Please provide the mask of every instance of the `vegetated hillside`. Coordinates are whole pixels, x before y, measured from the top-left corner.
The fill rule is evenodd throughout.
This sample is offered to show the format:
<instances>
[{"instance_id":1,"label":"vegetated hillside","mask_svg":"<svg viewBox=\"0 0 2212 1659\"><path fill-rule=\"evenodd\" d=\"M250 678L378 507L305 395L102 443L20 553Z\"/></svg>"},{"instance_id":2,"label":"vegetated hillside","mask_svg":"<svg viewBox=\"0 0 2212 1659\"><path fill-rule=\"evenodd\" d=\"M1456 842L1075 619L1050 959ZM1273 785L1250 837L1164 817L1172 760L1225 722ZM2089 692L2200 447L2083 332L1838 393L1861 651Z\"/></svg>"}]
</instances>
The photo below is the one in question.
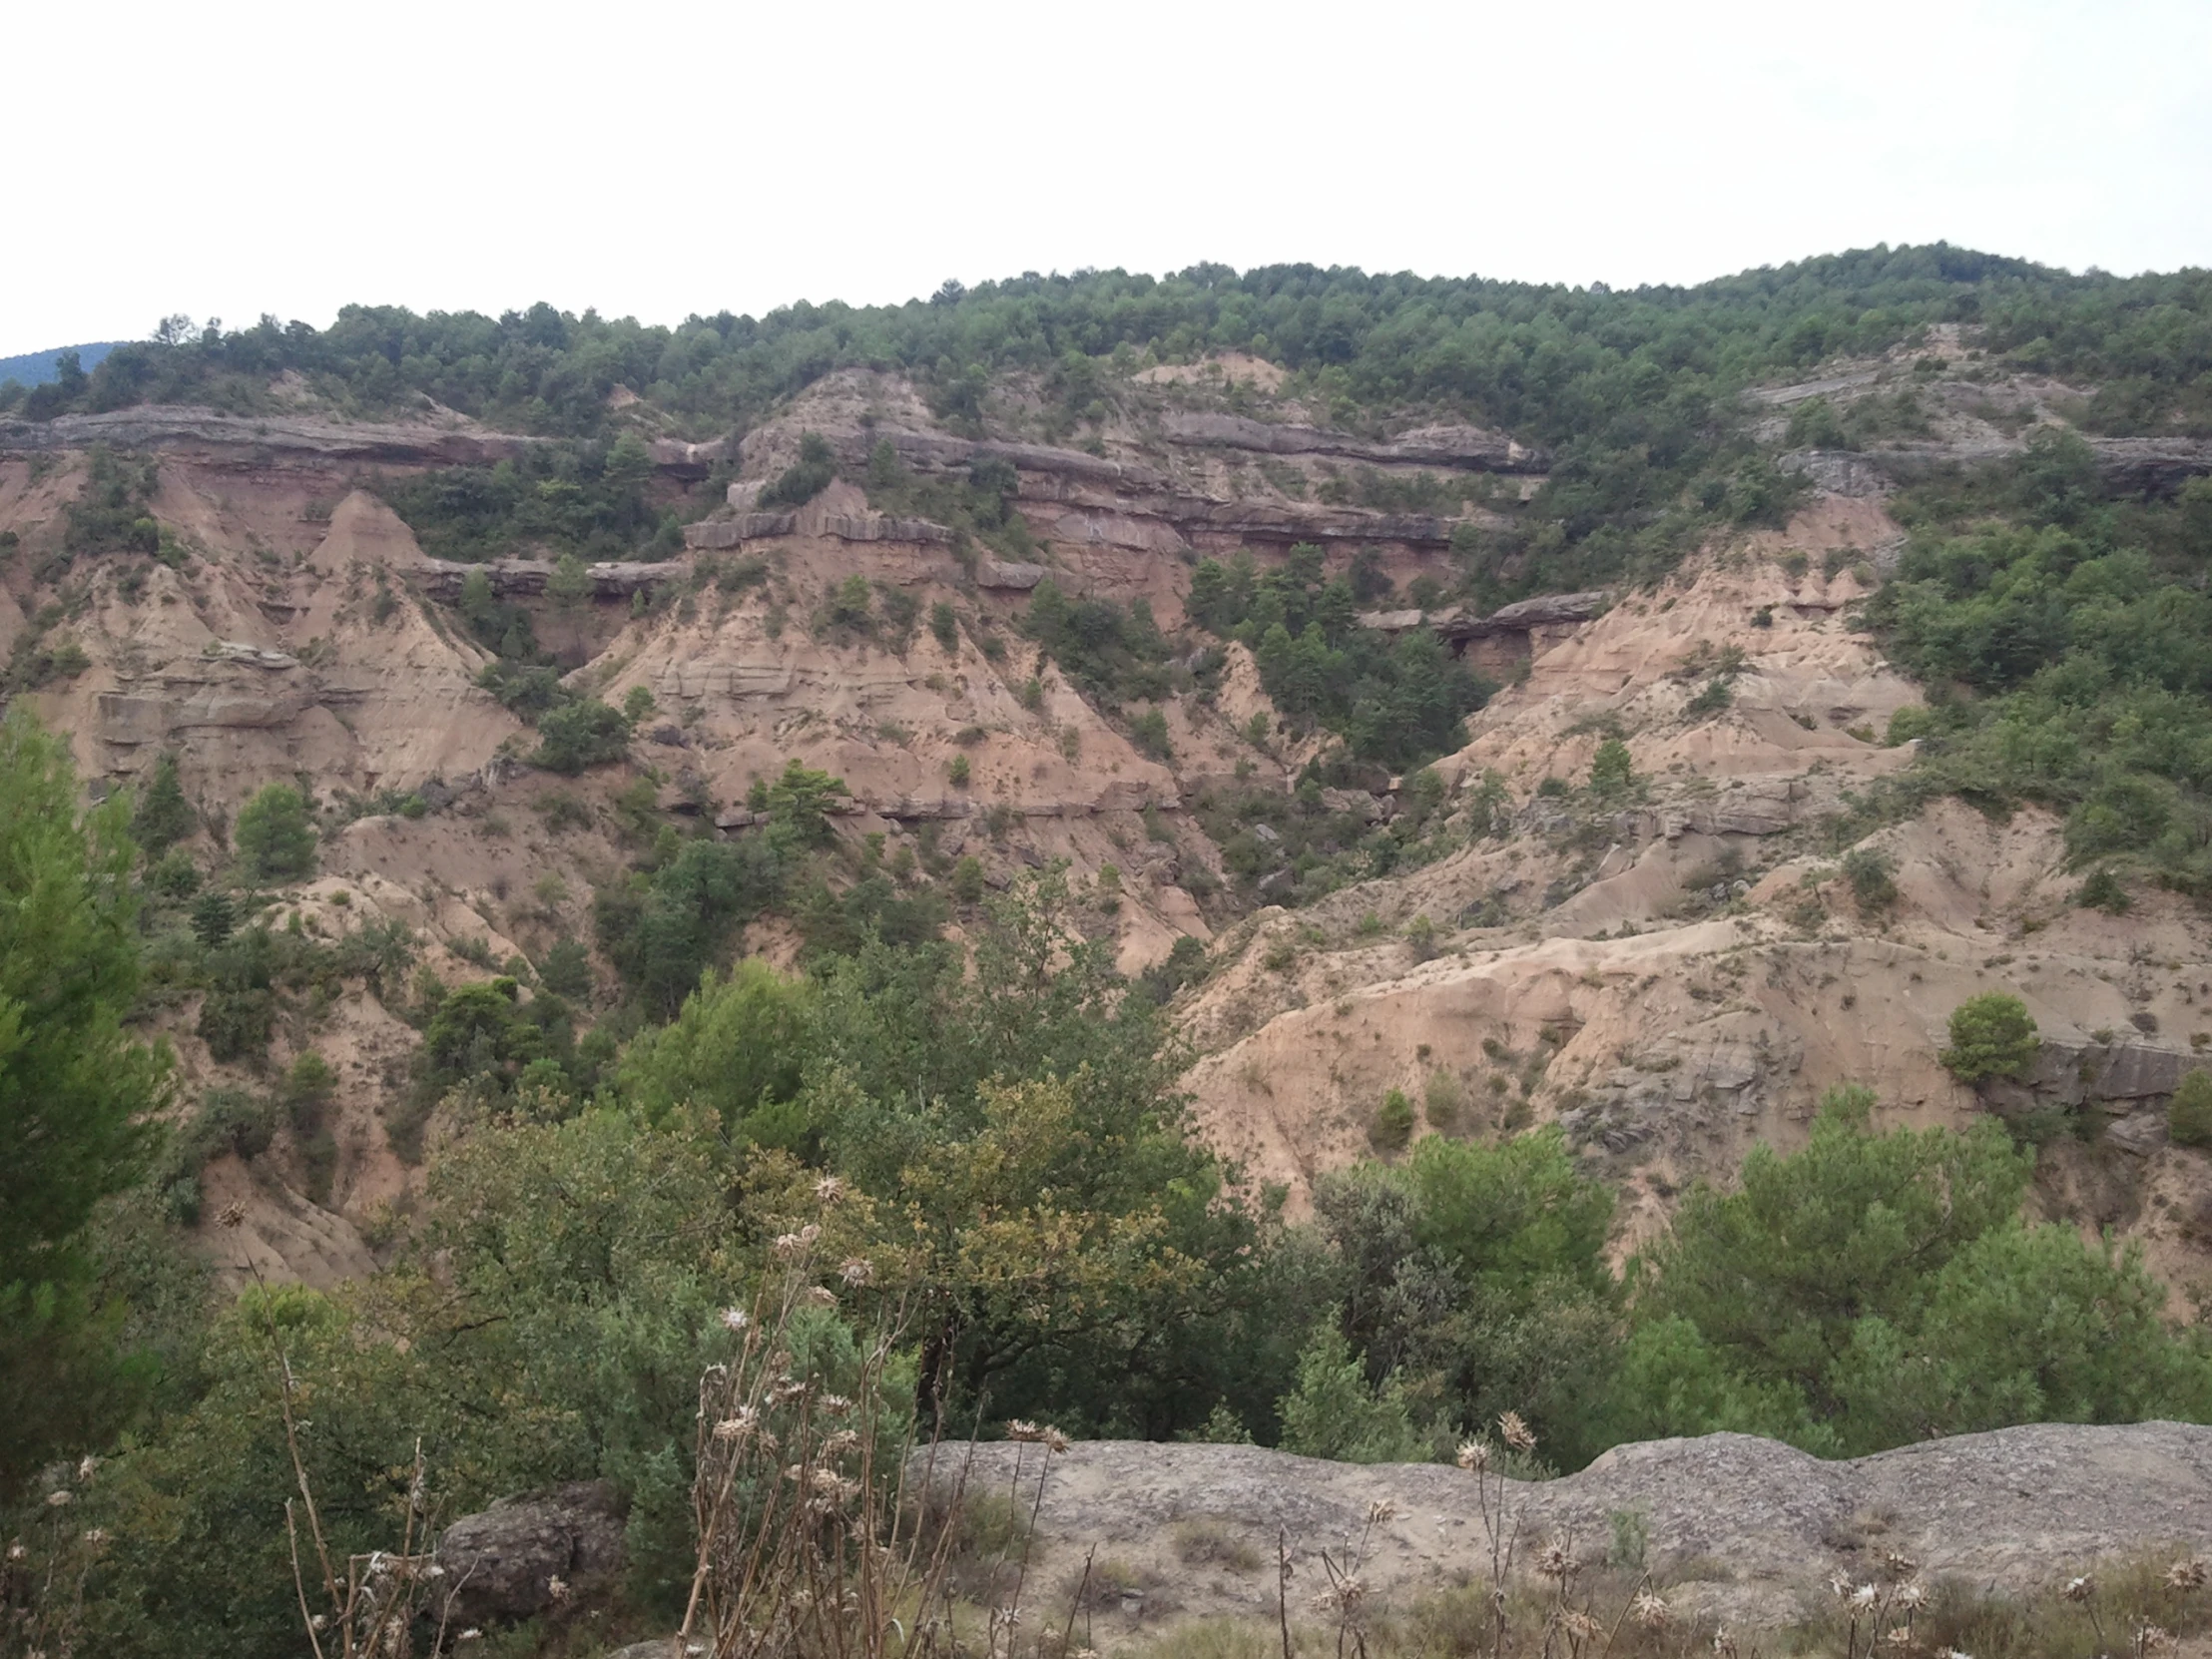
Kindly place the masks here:
<instances>
[{"instance_id":1,"label":"vegetated hillside","mask_svg":"<svg viewBox=\"0 0 2212 1659\"><path fill-rule=\"evenodd\" d=\"M1424 1458L1513 1409L1556 1469L1634 1437L1738 1427L1833 1455L2019 1419L2212 1415L2212 1358L2160 1298L2203 1272L2205 984L2202 580L2209 539L2200 280L2071 278L1942 249L1852 256L1678 292L1611 295L1303 272L1024 280L908 306L647 330L540 310L497 321L349 311L334 329L170 330L0 422L0 627L10 703L58 733L95 793L129 790L140 978L126 1011L178 1050L175 1129L89 1255L167 1364L102 1502L171 1517L118 1550L89 1617L121 1641L158 1623L181 1646L284 1648L292 1605L265 1492L293 1483L264 1425L271 1330L320 1382L312 1474L355 1495L333 1521L362 1542L417 1430L453 1506L567 1478L618 1484L645 1609L686 1579L697 1372L728 1345L719 1311L773 1280L772 1240L819 1226L827 1345L903 1305L922 1397L1090 1433L1259 1439L1334 1458ZM320 1286L204 1319L177 1230L225 1277ZM178 1538L238 1534L259 1564L182 1564ZM2143 1245L2142 1262L2085 1244L2099 1226Z\"/></svg>"},{"instance_id":2,"label":"vegetated hillside","mask_svg":"<svg viewBox=\"0 0 2212 1659\"><path fill-rule=\"evenodd\" d=\"M90 374L113 349L130 342L103 340L0 358L0 386L12 382L18 387L26 389L55 382L64 376L64 358L73 358L79 371Z\"/></svg>"}]
</instances>

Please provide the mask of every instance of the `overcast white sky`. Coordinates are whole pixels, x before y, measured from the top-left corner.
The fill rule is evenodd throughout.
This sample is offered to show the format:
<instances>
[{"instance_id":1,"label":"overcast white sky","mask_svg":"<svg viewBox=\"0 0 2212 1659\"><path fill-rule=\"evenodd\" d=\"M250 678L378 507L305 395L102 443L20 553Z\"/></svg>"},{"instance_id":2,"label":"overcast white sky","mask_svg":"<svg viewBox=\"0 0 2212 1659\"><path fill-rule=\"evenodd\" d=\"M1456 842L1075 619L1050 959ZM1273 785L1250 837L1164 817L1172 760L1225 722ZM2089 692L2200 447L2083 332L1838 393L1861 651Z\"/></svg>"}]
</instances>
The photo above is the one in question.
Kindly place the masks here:
<instances>
[{"instance_id":1,"label":"overcast white sky","mask_svg":"<svg viewBox=\"0 0 2212 1659\"><path fill-rule=\"evenodd\" d=\"M474 3L91 5L15 0L7 7L8 125L15 138L0 256L0 354L146 332L170 310L246 323L264 310L324 324L348 300L495 311L537 300L666 322L725 308L759 313L799 297L890 300L1025 270L1296 262L1587 282L1687 281L1848 247L1940 239L2062 266L2128 272L2212 264L2212 0L1858 0L1848 5L1384 0L1327 7L1146 0L1078 7L1023 4Z\"/></svg>"}]
</instances>

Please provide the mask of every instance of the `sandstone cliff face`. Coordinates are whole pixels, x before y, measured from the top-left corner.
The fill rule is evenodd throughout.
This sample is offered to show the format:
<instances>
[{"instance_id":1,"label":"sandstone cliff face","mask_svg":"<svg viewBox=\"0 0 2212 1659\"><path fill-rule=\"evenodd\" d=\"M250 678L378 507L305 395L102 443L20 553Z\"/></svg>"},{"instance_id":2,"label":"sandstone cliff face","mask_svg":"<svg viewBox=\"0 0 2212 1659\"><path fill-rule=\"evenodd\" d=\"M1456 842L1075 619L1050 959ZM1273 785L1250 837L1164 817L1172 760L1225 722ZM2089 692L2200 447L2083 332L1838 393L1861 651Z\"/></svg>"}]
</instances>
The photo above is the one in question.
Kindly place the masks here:
<instances>
[{"instance_id":1,"label":"sandstone cliff face","mask_svg":"<svg viewBox=\"0 0 2212 1659\"><path fill-rule=\"evenodd\" d=\"M2031 811L2000 825L1948 800L1866 840L1894 860L1899 902L1879 914L1855 906L1825 824L1851 796L1911 761L1876 737L1918 694L1846 620L1865 587L1850 567L1897 536L1875 501L1826 496L1783 532L1698 560L1649 594L1625 596L1599 619L1533 642L1524 677L1473 719L1468 747L1436 767L1463 799L1490 773L1515 804L1507 833L1479 837L1427 867L1342 891L1297 912L1263 911L1225 936L1222 969L1181 1008L1185 1028L1204 1055L1187 1078L1208 1135L1301 1203L1314 1177L1372 1152L1369 1131L1389 1089L1433 1106L1418 1133L1496 1134L1551 1120L1622 1188L1625 1251L1660 1225L1683 1183L1727 1176L1753 1141L1799 1144L1822 1092L1843 1081L1879 1091L1878 1123L1961 1124L1976 1114L2086 1106L2092 1145L2059 1149L2039 1199L2050 1214L2136 1236L2172 1281L2196 1282L2204 1158L2165 1145L2163 1101L2212 1042L2212 934L2193 905L2155 894L2122 919L2075 907L2057 823ZM2030 1083L1970 1091L1938 1064L1953 1007L1991 989L2021 996L2047 1040ZM1607 736L1625 740L1641 781L1631 798L1595 805L1580 787ZM1728 649L1742 654L1718 713L1690 708ZM1416 915L1437 929L1429 961L1399 935Z\"/></svg>"},{"instance_id":2,"label":"sandstone cliff face","mask_svg":"<svg viewBox=\"0 0 2212 1659\"><path fill-rule=\"evenodd\" d=\"M448 947L499 958L589 932L588 893L624 865L610 804L650 769L665 813L737 831L751 785L796 758L845 779L854 798L837 830L980 857L992 881L1064 857L1081 889L1114 864L1124 897L1089 916L1134 971L1187 935L1214 942L1214 974L1174 1009L1200 1056L1188 1079L1205 1132L1300 1204L1314 1175L1367 1153L1374 1109L1392 1087L1434 1110L1435 1133L1501 1134L1553 1119L1624 1190L1624 1251L1661 1221L1683 1180L1726 1172L1754 1138L1792 1144L1827 1086L1859 1080L1883 1092L1885 1121L1959 1122L1977 1111L2090 1106L2095 1140L2052 1156L2049 1208L2142 1239L2167 1278L2193 1282L2212 1231L2202 1156L2163 1144L2162 1099L2212 1040L2212 939L2198 913L2155 893L2122 921L2073 907L2055 825L2031 812L1999 826L1948 802L1871 838L1896 861L1897 905L1864 915L1838 877L1829 822L1854 795L1911 763L1880 736L1918 693L1849 622L1901 541L1883 493L1902 449L1802 462L1817 488L1789 530L1724 539L1651 591L1549 596L1489 616L1383 609L1372 626L1434 629L1505 688L1437 768L1456 844L1437 860L1290 910L1200 902L1221 861L1189 808L1206 789L1287 789L1323 741L1282 732L1248 652L1230 647L1217 694L1164 705L1172 761L1139 752L1126 717L1087 702L1012 626L1040 582L1150 606L1172 632L1198 555L1321 541L1336 561L1372 545L1394 581L1448 573L1449 518L1352 505L1359 478L1450 480L1463 523L1540 482L1546 457L1494 432L1434 426L1353 435L1280 394L1279 378L1150 374L1078 448L1014 385L981 436L949 430L901 377L856 369L829 375L738 442L657 448L663 492L706 512L676 560L596 566L580 607L548 596L549 556L489 567L494 593L525 608L580 690L655 700L627 764L560 781L522 765L536 737L474 682L487 661L453 611L466 570L432 561L372 490L373 472L492 458L526 441L450 419L382 429L301 413L245 426L209 411L140 410L0 432L0 522L23 546L0 576L0 649L39 628L79 646L91 666L29 695L103 789L142 778L165 750L181 755L187 792L218 820L269 780L303 780L321 801L420 792L429 818L363 817L327 838L319 882L284 898L305 925L337 931L386 915L419 930L448 980L479 973ZM272 1202L263 1243L272 1265L315 1279L356 1271L366 1252L353 1228L406 1194L382 1125L414 1034L366 997L279 1041L343 1056L341 1145L327 1223ZM814 431L856 472L879 442L925 477L1005 462L1037 551L1021 558L955 547L944 526L880 511L841 481L799 510L755 506ZM188 556L56 559L92 441L143 446L160 462L152 513ZM1975 1096L1936 1061L1956 1002L2001 987L2026 999L2049 1042L2031 1085ZM1889 384L1881 365L1765 395L1775 421L1815 392L1838 399ZM1600 743L1623 739L1640 783L1602 804L1582 788ZM1961 392L1930 440L1965 454L1999 429ZM1328 803L1371 824L1400 810L1393 780ZM837 625L830 599L856 576L873 595L867 627ZM217 1078L183 1008L174 1015L191 1079ZM2010 387L2036 419L2053 418L2051 388ZM1416 916L1436 930L1426 961L1402 935ZM559 797L588 822L557 830L543 810ZM736 465L727 494L696 495L714 465ZM950 646L923 624L940 601L957 622Z\"/></svg>"}]
</instances>

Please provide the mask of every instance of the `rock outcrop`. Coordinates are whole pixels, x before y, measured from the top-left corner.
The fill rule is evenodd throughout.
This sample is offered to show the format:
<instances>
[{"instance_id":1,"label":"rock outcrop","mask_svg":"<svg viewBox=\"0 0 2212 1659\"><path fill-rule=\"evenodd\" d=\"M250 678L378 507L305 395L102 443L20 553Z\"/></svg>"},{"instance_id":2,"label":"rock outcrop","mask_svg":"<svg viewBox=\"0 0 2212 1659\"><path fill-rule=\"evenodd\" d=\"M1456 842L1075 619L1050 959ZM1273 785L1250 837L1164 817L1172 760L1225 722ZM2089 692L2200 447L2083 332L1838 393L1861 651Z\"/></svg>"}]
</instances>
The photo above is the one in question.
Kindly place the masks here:
<instances>
[{"instance_id":1,"label":"rock outcrop","mask_svg":"<svg viewBox=\"0 0 2212 1659\"><path fill-rule=\"evenodd\" d=\"M428 559L419 568L419 579L425 591L446 602L457 601L469 574L483 572L495 597L543 596L558 567L554 560L508 559L474 564ZM686 575L686 566L676 562L611 561L584 566L593 598L625 599Z\"/></svg>"},{"instance_id":2,"label":"rock outcrop","mask_svg":"<svg viewBox=\"0 0 2212 1659\"><path fill-rule=\"evenodd\" d=\"M1548 470L1552 460L1546 450L1522 445L1502 432L1461 425L1432 425L1409 430L1390 440L1368 440L1349 433L1292 422L1266 422L1227 413L1171 411L1162 418L1162 433L1171 444L1236 449L1279 455L1311 454L1374 463L1412 465L1479 471L1540 473Z\"/></svg>"},{"instance_id":3,"label":"rock outcrop","mask_svg":"<svg viewBox=\"0 0 2212 1659\"><path fill-rule=\"evenodd\" d=\"M1448 640L1462 641L1508 634L1527 634L1541 628L1580 624L1602 615L1608 598L1601 590L1539 596L1506 605L1484 616L1455 618L1438 622L1438 633Z\"/></svg>"},{"instance_id":4,"label":"rock outcrop","mask_svg":"<svg viewBox=\"0 0 2212 1659\"><path fill-rule=\"evenodd\" d=\"M452 1595L451 1621L465 1626L530 1618L563 1601L581 1598L606 1587L623 1566L625 1507L615 1488L607 1482L576 1482L544 1492L502 1500L489 1509L454 1521L440 1535L434 1555Z\"/></svg>"},{"instance_id":5,"label":"rock outcrop","mask_svg":"<svg viewBox=\"0 0 2212 1659\"><path fill-rule=\"evenodd\" d=\"M1782 1443L1734 1433L1620 1445L1578 1473L1543 1483L1504 1482L1502 1516L1524 1562L1549 1541L1602 1563L1616 1514L1640 1516L1648 1533L1651 1566L1673 1596L1742 1628L1790 1624L1835 1573L1870 1580L1891 1552L1911 1558L1929 1580L1957 1579L1973 1590L2043 1591L2107 1561L2193 1555L2212 1528L2212 1427L2156 1422L2113 1426L2038 1424L1935 1440L1849 1461L1824 1461ZM1349 1465L1250 1446L1085 1441L1045 1466L1043 1448L1002 1442L979 1446L963 1475L972 1490L1044 1489L1030 1576L1044 1583L1078 1572L1090 1550L1159 1589L1114 1608L1113 1628L1159 1622L1163 1603L1185 1617L1227 1613L1273 1619L1277 1536L1287 1536L1300 1583L1325 1581L1319 1554L1361 1536L1377 1503L1391 1508L1371 1539L1361 1576L1389 1609L1487 1568L1489 1544L1473 1474L1438 1464ZM1268 1566L1244 1573L1187 1566L1172 1541L1183 1523L1215 1530Z\"/></svg>"},{"instance_id":6,"label":"rock outcrop","mask_svg":"<svg viewBox=\"0 0 2212 1659\"><path fill-rule=\"evenodd\" d=\"M249 466L257 454L291 453L321 458L422 465L484 464L516 456L543 439L490 431L455 416L447 424L349 422L292 413L238 415L207 408L143 405L103 413L62 415L46 421L0 419L0 454L67 452L100 444L133 449L198 449Z\"/></svg>"}]
</instances>

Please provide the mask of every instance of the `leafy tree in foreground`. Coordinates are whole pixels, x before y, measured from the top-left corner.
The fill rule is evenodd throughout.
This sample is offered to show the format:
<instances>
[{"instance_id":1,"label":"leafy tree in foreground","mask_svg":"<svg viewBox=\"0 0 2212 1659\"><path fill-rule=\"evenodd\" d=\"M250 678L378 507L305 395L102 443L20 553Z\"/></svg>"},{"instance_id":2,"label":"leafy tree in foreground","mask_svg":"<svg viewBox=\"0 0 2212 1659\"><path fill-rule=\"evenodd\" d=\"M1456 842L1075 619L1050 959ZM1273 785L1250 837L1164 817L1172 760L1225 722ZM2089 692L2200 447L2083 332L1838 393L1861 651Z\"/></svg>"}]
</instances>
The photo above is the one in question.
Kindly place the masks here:
<instances>
[{"instance_id":1,"label":"leafy tree in foreground","mask_svg":"<svg viewBox=\"0 0 2212 1659\"><path fill-rule=\"evenodd\" d=\"M1855 1455L1916 1439L2037 1420L2116 1421L2161 1414L2201 1420L2212 1414L2212 1357L2198 1339L2174 1334L2159 1317L2165 1295L2134 1254L2087 1246L2069 1226L2028 1227L2017 1217L2033 1155L2013 1150L2002 1127L1984 1118L1963 1134L1941 1129L1870 1133L1871 1092L1843 1088L1825 1102L1809 1147L1788 1158L1758 1147L1746 1161L1740 1191L1694 1190L1678 1215L1671 1237L1641 1260L1635 1330L1622 1357L1609 1435L1625 1439L1727 1428L1778 1435L1824 1455Z\"/></svg>"},{"instance_id":2,"label":"leafy tree in foreground","mask_svg":"<svg viewBox=\"0 0 2212 1659\"><path fill-rule=\"evenodd\" d=\"M0 1494L13 1489L45 1459L104 1434L129 1405L141 1378L115 1351L121 1308L99 1306L84 1233L99 1201L134 1185L146 1170L154 1133L149 1118L168 1098L169 1054L132 1040L122 1028L140 977L129 876L135 855L120 798L80 816L76 781L66 748L18 708L0 727L0 1142L9 1154L0 1163Z\"/></svg>"},{"instance_id":3,"label":"leafy tree in foreground","mask_svg":"<svg viewBox=\"0 0 2212 1659\"><path fill-rule=\"evenodd\" d=\"M1365 1352L1370 1382L1397 1387L1434 1446L1447 1445L1454 1430L1478 1427L1510 1408L1532 1421L1550 1461L1574 1466L1602 1449L1590 1404L1604 1389L1617 1340L1619 1293L1604 1256L1614 1201L1606 1187L1582 1177L1557 1130L1546 1130L1490 1146L1425 1136L1403 1166L1364 1165L1319 1181L1314 1199L1321 1227L1335 1249L1345 1334Z\"/></svg>"}]
</instances>

